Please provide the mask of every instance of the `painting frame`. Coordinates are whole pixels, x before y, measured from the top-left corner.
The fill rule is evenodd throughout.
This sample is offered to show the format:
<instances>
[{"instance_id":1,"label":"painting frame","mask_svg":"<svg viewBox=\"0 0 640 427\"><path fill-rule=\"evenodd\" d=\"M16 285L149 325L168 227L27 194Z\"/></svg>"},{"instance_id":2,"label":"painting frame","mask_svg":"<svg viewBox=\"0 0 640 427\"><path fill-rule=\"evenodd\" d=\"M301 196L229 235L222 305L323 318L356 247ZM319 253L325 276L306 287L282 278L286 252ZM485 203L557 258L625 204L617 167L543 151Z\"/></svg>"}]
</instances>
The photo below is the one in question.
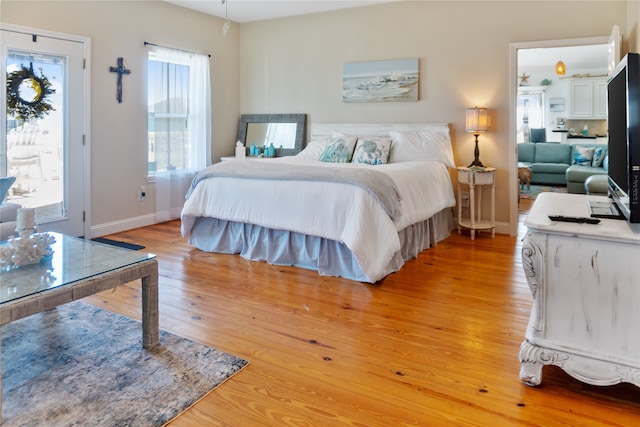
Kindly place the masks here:
<instances>
[{"instance_id":1,"label":"painting frame","mask_svg":"<svg viewBox=\"0 0 640 427\"><path fill-rule=\"evenodd\" d=\"M549 101L549 111L552 112L564 112L565 110L565 98L560 97L556 97L554 98L550 98Z\"/></svg>"},{"instance_id":2,"label":"painting frame","mask_svg":"<svg viewBox=\"0 0 640 427\"><path fill-rule=\"evenodd\" d=\"M346 63L343 65L342 98L344 103L391 102L414 102L419 100L419 58L414 58L402 59Z\"/></svg>"}]
</instances>

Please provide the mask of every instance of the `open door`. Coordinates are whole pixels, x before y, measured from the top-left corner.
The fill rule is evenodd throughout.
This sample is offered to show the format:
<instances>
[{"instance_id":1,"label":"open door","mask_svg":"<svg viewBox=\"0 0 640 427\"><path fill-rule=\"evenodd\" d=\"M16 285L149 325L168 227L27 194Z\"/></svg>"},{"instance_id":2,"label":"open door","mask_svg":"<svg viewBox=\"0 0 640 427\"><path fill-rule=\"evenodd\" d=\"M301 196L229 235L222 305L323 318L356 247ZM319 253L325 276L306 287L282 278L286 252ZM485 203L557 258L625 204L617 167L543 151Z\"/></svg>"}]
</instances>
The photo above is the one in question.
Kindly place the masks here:
<instances>
[{"instance_id":1,"label":"open door","mask_svg":"<svg viewBox=\"0 0 640 427\"><path fill-rule=\"evenodd\" d=\"M86 97L85 88L86 70L84 62L86 45L82 40L71 40L67 37L45 34L39 31L16 27L3 26L0 30L2 43L0 55L5 71L0 83L7 85L7 97L0 104L6 112L0 128L3 158L0 167L1 176L15 176L16 180L6 200L28 208L34 208L38 231L55 231L75 236L85 235L86 185L85 173L86 169L85 125Z\"/></svg>"}]
</instances>

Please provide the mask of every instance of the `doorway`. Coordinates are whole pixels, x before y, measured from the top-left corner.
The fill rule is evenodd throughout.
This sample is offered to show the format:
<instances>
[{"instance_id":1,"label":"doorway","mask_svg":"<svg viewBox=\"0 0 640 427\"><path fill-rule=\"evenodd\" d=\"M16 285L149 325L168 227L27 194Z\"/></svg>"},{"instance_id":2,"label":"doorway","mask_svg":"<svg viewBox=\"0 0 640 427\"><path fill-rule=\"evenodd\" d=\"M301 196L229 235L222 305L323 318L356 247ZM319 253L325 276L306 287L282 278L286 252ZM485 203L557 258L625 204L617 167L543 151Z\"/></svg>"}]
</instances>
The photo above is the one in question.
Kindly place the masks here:
<instances>
[{"instance_id":1,"label":"doorway","mask_svg":"<svg viewBox=\"0 0 640 427\"><path fill-rule=\"evenodd\" d=\"M88 48L88 39L43 32L39 30L4 25L0 28L2 39L2 60L5 70L2 77L8 93L1 106L5 113L0 132L2 136L0 171L2 176L13 176L17 179L7 195L7 201L34 209L38 231L55 231L74 236L85 236L85 213L88 202L88 181L85 176L87 155L85 143L87 108L85 60Z\"/></svg>"},{"instance_id":2,"label":"doorway","mask_svg":"<svg viewBox=\"0 0 640 427\"><path fill-rule=\"evenodd\" d=\"M517 174L517 151L518 133L522 131L522 117L519 122L517 103L521 77L532 78L526 72L522 71L519 62L520 54L524 52L535 52L534 62L539 64L545 61L553 68L555 63L562 58L556 58L556 49L561 48L566 48L590 46L596 45L607 46L610 42L610 36L594 37L574 39L539 41L519 43L511 43L510 48L510 109L509 113L510 131L510 157L509 161L512 180L509 180L510 208L510 235L514 236L517 234L519 194ZM547 115L544 119L545 127L555 119L553 115ZM535 79L531 84L537 86L544 86L541 79ZM606 57L602 59L606 63L610 58ZM549 104L547 99L544 104Z\"/></svg>"}]
</instances>

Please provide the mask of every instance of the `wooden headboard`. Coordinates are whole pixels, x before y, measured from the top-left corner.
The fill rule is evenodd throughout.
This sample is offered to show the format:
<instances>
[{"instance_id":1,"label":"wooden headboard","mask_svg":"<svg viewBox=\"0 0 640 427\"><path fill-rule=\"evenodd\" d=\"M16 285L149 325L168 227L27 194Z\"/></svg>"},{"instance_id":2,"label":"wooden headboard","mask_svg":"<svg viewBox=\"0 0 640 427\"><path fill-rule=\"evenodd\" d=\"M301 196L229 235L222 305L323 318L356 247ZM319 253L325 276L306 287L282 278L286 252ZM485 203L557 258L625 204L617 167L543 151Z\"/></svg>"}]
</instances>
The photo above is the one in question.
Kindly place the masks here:
<instances>
[{"instance_id":1,"label":"wooden headboard","mask_svg":"<svg viewBox=\"0 0 640 427\"><path fill-rule=\"evenodd\" d=\"M422 124L314 124L310 126L311 131L310 140L327 138L331 136L331 132L334 131L351 135L387 135L391 130L400 131L404 131L408 130L419 131L431 129L449 129L448 123L424 123Z\"/></svg>"}]
</instances>

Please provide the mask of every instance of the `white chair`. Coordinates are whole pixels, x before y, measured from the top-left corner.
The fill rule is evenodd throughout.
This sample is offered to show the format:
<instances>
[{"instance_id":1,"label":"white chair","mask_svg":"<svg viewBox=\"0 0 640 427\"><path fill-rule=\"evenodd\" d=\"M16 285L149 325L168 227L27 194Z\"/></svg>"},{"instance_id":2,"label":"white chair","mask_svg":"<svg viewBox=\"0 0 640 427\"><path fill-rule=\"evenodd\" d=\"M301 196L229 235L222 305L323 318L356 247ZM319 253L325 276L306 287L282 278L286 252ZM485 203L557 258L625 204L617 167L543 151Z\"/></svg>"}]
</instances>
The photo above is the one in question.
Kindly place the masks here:
<instances>
[{"instance_id":1,"label":"white chair","mask_svg":"<svg viewBox=\"0 0 640 427\"><path fill-rule=\"evenodd\" d=\"M33 181L38 181L41 185L44 177L41 159L41 152L42 146L38 138L42 133L40 126L26 124L15 129L11 129L7 134L7 165L9 173L17 179L16 187L21 189L25 186L27 187L26 192L33 191Z\"/></svg>"}]
</instances>

